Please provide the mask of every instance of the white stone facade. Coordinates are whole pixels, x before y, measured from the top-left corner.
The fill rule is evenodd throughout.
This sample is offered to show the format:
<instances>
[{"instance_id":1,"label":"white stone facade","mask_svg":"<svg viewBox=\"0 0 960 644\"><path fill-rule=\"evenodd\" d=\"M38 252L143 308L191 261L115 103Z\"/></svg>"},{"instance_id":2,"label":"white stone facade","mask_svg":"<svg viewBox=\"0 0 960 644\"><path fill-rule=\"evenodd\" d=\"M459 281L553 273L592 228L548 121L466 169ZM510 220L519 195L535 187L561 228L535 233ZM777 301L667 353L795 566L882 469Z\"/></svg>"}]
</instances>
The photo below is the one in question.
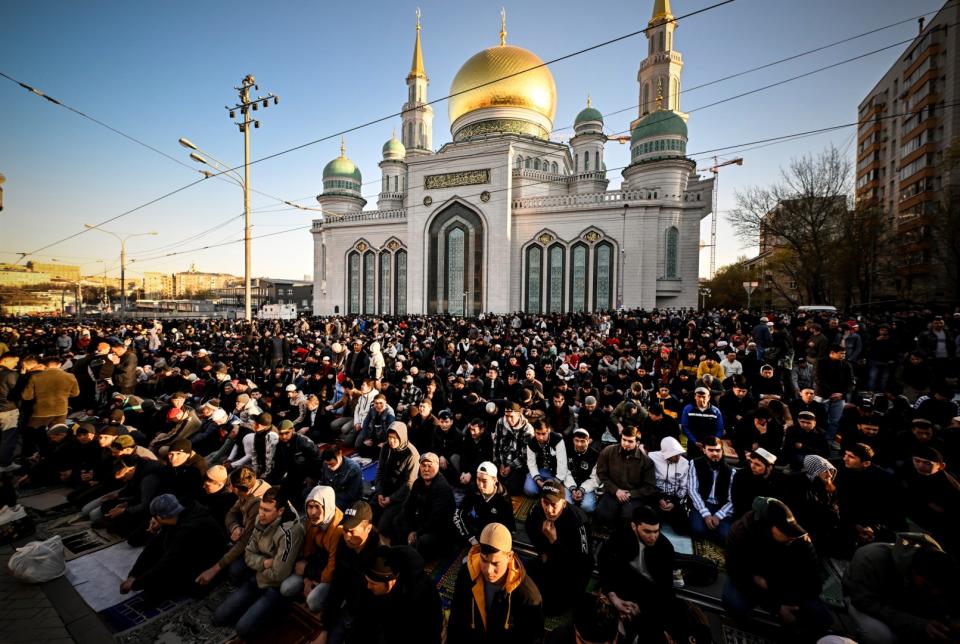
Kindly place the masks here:
<instances>
[{"instance_id":1,"label":"white stone facade","mask_svg":"<svg viewBox=\"0 0 960 644\"><path fill-rule=\"evenodd\" d=\"M324 210L335 214L314 221L314 314L412 314L532 311L547 313L617 308L697 307L698 296L700 222L711 210L712 180L696 177L693 162L683 157L686 135L673 158L638 159L624 171L623 189L608 190L603 151L602 119L582 128L578 118L577 134L568 146L522 133L500 132L446 144L434 153L408 152L402 160L387 156L381 165L384 189L376 210L362 211L359 197L329 194L317 197ZM640 79L649 83L647 69L662 69L679 84L680 58L663 66L649 59L665 55L651 45L651 57L641 65ZM418 102L426 100L426 77L412 72L408 80ZM664 30L672 47L673 22L650 31L656 39ZM430 127L430 119L406 114L403 125L412 121ZM503 108L503 119L510 119L510 108ZM406 174L394 183L398 171Z\"/></svg>"}]
</instances>

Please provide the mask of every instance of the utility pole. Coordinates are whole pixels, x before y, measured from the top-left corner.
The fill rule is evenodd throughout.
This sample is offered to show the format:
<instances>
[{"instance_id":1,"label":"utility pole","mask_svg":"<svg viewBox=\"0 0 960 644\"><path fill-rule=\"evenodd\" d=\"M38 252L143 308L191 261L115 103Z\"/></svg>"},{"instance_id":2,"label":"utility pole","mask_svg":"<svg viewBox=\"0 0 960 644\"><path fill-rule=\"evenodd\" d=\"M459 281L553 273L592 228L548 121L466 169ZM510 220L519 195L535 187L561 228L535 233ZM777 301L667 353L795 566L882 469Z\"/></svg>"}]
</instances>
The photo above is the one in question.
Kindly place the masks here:
<instances>
[{"instance_id":1,"label":"utility pole","mask_svg":"<svg viewBox=\"0 0 960 644\"><path fill-rule=\"evenodd\" d=\"M624 290L625 265L626 253L625 249L626 239L625 232L627 211L629 207L629 203L624 203L622 219L622 232L620 240L620 265L618 287L617 309L621 311L624 307L624 299L625 295Z\"/></svg>"},{"instance_id":2,"label":"utility pole","mask_svg":"<svg viewBox=\"0 0 960 644\"><path fill-rule=\"evenodd\" d=\"M240 131L244 136L244 178L243 182L244 202L244 274L245 318L249 323L252 319L251 282L251 231L250 208L250 124L255 128L260 128L260 120L252 119L250 112L255 111L261 106L265 109L269 106L271 101L275 105L279 103L279 98L269 92L266 98L260 97L251 100L250 93L251 89L260 90L253 75L249 73L243 80L240 87L235 88L239 94L240 102L233 107L226 107L232 120L236 117L236 111L239 110L242 116L242 121L237 124Z\"/></svg>"}]
</instances>

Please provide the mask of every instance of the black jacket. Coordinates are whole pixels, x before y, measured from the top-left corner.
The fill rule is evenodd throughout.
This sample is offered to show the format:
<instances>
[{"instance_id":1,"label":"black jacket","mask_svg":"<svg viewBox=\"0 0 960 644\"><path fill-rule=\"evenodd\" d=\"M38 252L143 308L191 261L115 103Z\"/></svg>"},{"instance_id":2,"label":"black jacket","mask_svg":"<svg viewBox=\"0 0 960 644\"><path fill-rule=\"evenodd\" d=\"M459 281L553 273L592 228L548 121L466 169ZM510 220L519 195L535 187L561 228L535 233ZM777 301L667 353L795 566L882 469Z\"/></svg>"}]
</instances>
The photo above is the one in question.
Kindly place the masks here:
<instances>
[{"instance_id":1,"label":"black jacket","mask_svg":"<svg viewBox=\"0 0 960 644\"><path fill-rule=\"evenodd\" d=\"M450 612L447 641L459 644L535 644L542 642L544 634L544 620L541 595L536 585L528 576L518 557L514 554L507 570L504 584L495 591L490 609L486 609L484 597L484 581L480 571L480 545L471 548L466 561L458 570Z\"/></svg>"},{"instance_id":2,"label":"black jacket","mask_svg":"<svg viewBox=\"0 0 960 644\"><path fill-rule=\"evenodd\" d=\"M769 524L763 521L751 510L733 524L726 546L726 566L729 579L741 590L756 589L753 576L761 576L767 581L766 599L772 604L801 605L818 597L821 591L820 565L813 544L803 539L798 539L785 544L777 543L772 537Z\"/></svg>"},{"instance_id":3,"label":"black jacket","mask_svg":"<svg viewBox=\"0 0 960 644\"><path fill-rule=\"evenodd\" d=\"M17 402L15 394L14 394L19 376L19 374L16 370L12 370L5 367L0 367L0 412L12 411L17 408Z\"/></svg>"},{"instance_id":4,"label":"black jacket","mask_svg":"<svg viewBox=\"0 0 960 644\"><path fill-rule=\"evenodd\" d=\"M552 545L542 532L545 515L541 504L537 503L533 508L525 524L525 530L536 552L547 557L544 563L550 568L559 567L564 569L569 582L579 578L585 585L593 566L592 550L590 544L587 515L581 509L569 503L555 522L557 539Z\"/></svg>"},{"instance_id":5,"label":"black jacket","mask_svg":"<svg viewBox=\"0 0 960 644\"><path fill-rule=\"evenodd\" d=\"M134 590L148 589L157 584L170 584L171 595L177 590L173 584L177 582L186 586L192 584L197 575L218 561L223 552L225 543L222 523L218 525L205 507L199 504L190 504L178 516L176 525L163 527L148 543L129 573L135 580L133 586Z\"/></svg>"},{"instance_id":6,"label":"black jacket","mask_svg":"<svg viewBox=\"0 0 960 644\"><path fill-rule=\"evenodd\" d=\"M490 523L500 523L504 525L512 532L516 530L515 520L513 512L512 502L502 485L498 482L496 491L490 499L484 499L474 485L455 512L453 522L460 535L464 540L468 540L472 537L478 539L484 527Z\"/></svg>"},{"instance_id":7,"label":"black jacket","mask_svg":"<svg viewBox=\"0 0 960 644\"><path fill-rule=\"evenodd\" d=\"M406 644L412 642L428 644L440 644L443 621L443 613L439 594L435 585L423 570L423 561L412 548L402 546L392 548L391 552L397 559L397 564L400 569L396 584L390 592L381 596L374 595L365 588L358 597L359 604L350 608L355 619L346 641L350 644Z\"/></svg>"},{"instance_id":8,"label":"black jacket","mask_svg":"<svg viewBox=\"0 0 960 644\"><path fill-rule=\"evenodd\" d=\"M602 547L598 555L598 565L601 587L604 592L616 592L619 597L629 600L635 596L634 590L636 585L638 573L629 565L637 558L639 551L639 541L633 529L629 525L621 527ZM645 547L644 560L656 588L666 595L673 596L673 571L675 567L675 554L673 546L667 538L661 533L653 546Z\"/></svg>"},{"instance_id":9,"label":"black jacket","mask_svg":"<svg viewBox=\"0 0 960 644\"><path fill-rule=\"evenodd\" d=\"M373 561L380 543L380 536L374 527L359 552L355 551L349 547L341 535L336 552L334 573L324 610L319 616L323 628L329 630L339 622L345 603L349 610L359 605L367 589L365 574L365 570L369 563Z\"/></svg>"},{"instance_id":10,"label":"black jacket","mask_svg":"<svg viewBox=\"0 0 960 644\"><path fill-rule=\"evenodd\" d=\"M413 532L448 537L451 541L454 531L453 516L455 509L455 501L452 488L446 478L438 473L428 487L419 476L413 484L403 507L402 525L405 533Z\"/></svg>"}]
</instances>

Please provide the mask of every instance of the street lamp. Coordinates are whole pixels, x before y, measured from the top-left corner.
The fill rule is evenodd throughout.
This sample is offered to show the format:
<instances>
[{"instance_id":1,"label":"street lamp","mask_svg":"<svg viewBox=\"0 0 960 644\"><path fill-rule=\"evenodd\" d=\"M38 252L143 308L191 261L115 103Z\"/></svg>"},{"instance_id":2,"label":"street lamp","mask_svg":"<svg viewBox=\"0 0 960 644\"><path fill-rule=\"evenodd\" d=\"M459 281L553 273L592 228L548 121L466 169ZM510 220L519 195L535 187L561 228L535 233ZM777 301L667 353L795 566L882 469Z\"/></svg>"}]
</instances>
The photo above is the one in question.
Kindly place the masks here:
<instances>
[{"instance_id":1,"label":"street lamp","mask_svg":"<svg viewBox=\"0 0 960 644\"><path fill-rule=\"evenodd\" d=\"M699 290L699 294L702 299L701 311L706 309L706 302L712 293L711 288L707 287L701 287Z\"/></svg>"},{"instance_id":2,"label":"street lamp","mask_svg":"<svg viewBox=\"0 0 960 644\"><path fill-rule=\"evenodd\" d=\"M251 285L251 242L250 229L251 225L250 214L249 183L226 164L194 144L188 139L183 137L178 140L180 145L193 151L188 155L191 160L208 166L216 170L218 174L230 180L241 188L244 194L244 214L245 218L244 231L244 250L245 254L244 273L244 281L245 319L249 322L252 318ZM205 170L199 170L207 179L217 175ZM249 171L245 169L247 176Z\"/></svg>"},{"instance_id":3,"label":"street lamp","mask_svg":"<svg viewBox=\"0 0 960 644\"><path fill-rule=\"evenodd\" d=\"M120 260L121 278L120 276L121 298L121 319L125 318L126 308L125 262L125 244L128 239L141 236L155 236L159 234L155 231L130 234L123 236L96 226L88 224L84 224L85 228L99 231L113 236L119 240L121 244Z\"/></svg>"}]
</instances>

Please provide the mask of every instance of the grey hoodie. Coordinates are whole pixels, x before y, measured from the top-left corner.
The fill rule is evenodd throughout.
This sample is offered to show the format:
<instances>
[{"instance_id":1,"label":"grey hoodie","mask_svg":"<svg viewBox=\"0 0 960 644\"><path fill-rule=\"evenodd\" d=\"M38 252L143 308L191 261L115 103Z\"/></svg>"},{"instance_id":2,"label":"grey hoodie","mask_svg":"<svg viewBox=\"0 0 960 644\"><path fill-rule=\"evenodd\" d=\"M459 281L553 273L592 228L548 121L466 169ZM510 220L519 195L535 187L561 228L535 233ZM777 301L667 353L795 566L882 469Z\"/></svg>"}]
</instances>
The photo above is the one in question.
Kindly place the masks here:
<instances>
[{"instance_id":1,"label":"grey hoodie","mask_svg":"<svg viewBox=\"0 0 960 644\"><path fill-rule=\"evenodd\" d=\"M305 501L304 510L304 520L309 521L306 515L306 504L312 501L319 503L324 510L320 526L325 530L335 515L336 506L335 503L335 492L332 487L319 485L313 488L308 494Z\"/></svg>"},{"instance_id":2,"label":"grey hoodie","mask_svg":"<svg viewBox=\"0 0 960 644\"><path fill-rule=\"evenodd\" d=\"M405 501L414 482L418 475L419 459L420 455L415 446L409 443L407 435L407 427L405 423L396 421L388 428L388 433L393 432L399 437L400 443L398 449L392 449L387 441L381 449L375 483L376 493L390 498L391 504L397 504Z\"/></svg>"}]
</instances>

